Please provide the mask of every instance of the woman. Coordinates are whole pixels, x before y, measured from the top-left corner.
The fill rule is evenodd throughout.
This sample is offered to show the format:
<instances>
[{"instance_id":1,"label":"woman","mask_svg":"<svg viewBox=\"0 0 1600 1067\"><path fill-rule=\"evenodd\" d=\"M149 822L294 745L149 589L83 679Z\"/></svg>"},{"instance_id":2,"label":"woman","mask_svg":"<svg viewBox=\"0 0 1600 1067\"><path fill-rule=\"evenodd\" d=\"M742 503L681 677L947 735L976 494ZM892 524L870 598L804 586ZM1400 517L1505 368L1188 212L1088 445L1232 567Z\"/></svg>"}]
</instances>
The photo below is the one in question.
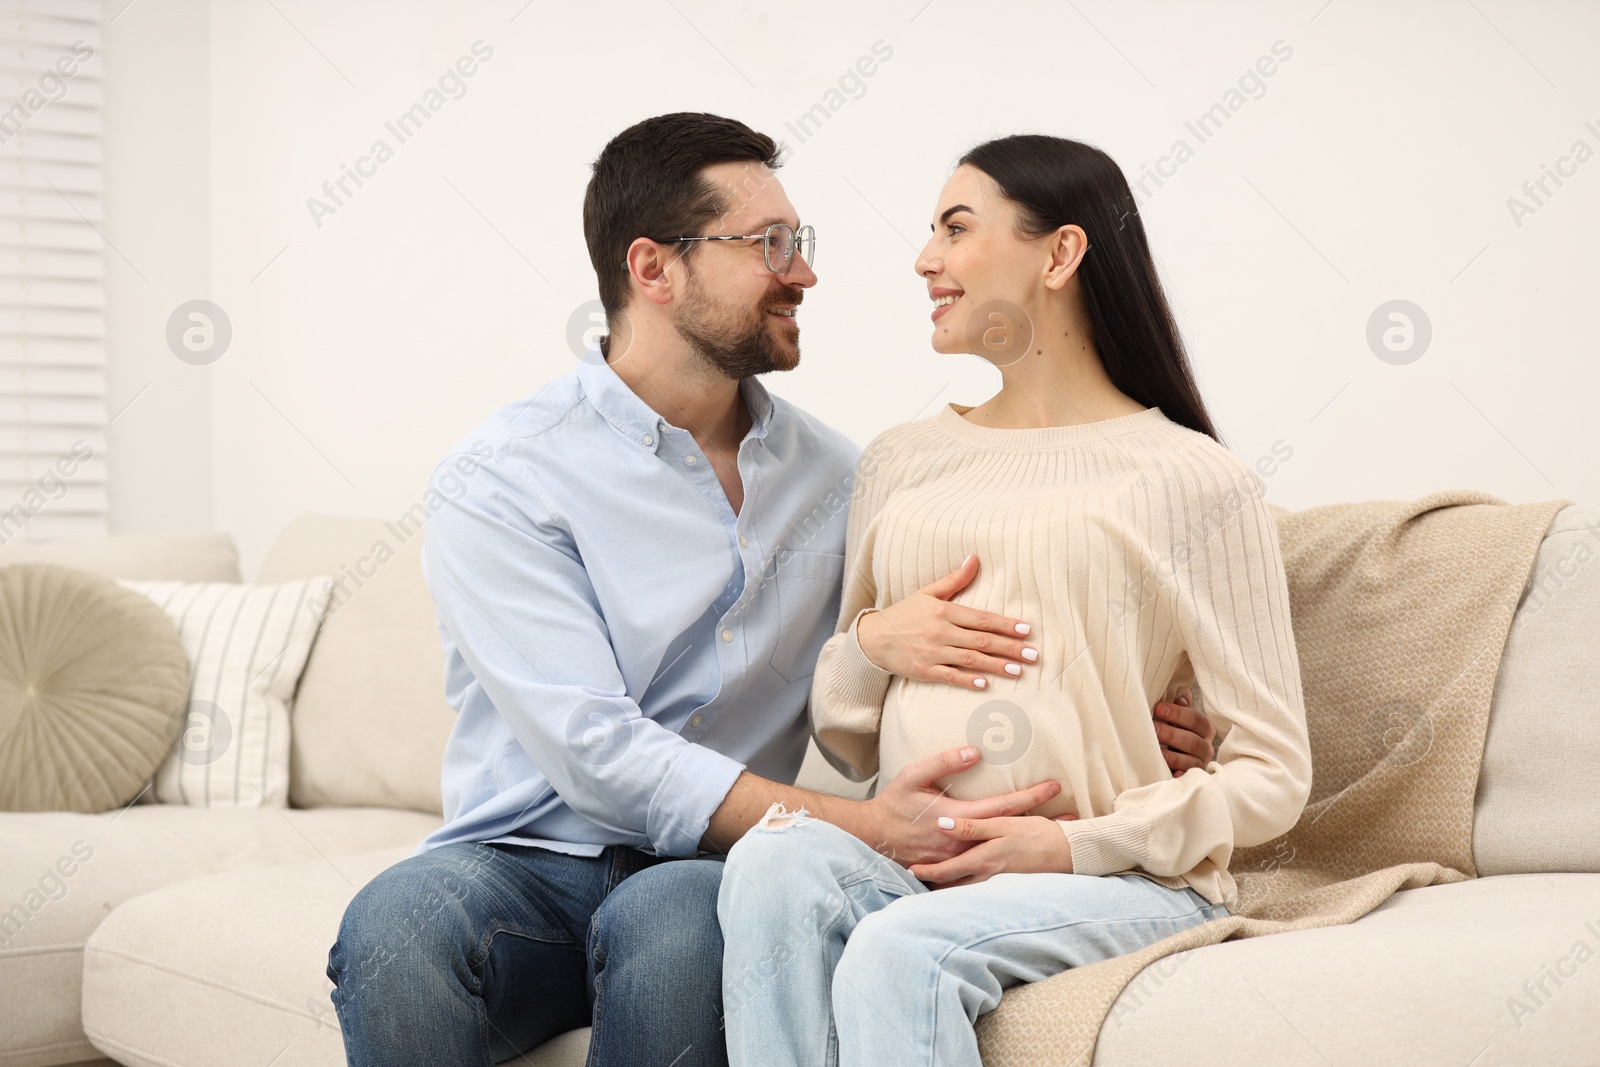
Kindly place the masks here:
<instances>
[{"instance_id":1,"label":"woman","mask_svg":"<svg viewBox=\"0 0 1600 1067\"><path fill-rule=\"evenodd\" d=\"M1034 134L990 141L967 153L943 188L917 269L934 303L934 350L975 353L999 367L1002 390L977 408L958 405L878 436L861 466L850 513L841 630L825 644L812 687L813 732L828 761L858 781L963 743L984 750L983 763L949 779L951 797L983 797L1054 777L1064 788L1026 817L938 821L949 839L970 846L947 860L908 868L809 814L771 812L730 851L718 904L725 938L724 1005L732 1064L864 1064L979 1064L974 1024L1012 986L1134 950L1226 914L1238 896L1227 868L1232 849L1271 840L1294 826L1309 794L1311 774L1301 686L1279 546L1256 479L1215 437L1159 282L1132 194L1118 166L1095 147ZM962 673L934 652L952 633L925 586L977 557L982 566L953 600L1007 617L1036 619L1037 664L1000 676L1010 644L971 653ZM1195 685L1226 743L1217 762L1171 777L1145 708Z\"/></svg>"}]
</instances>

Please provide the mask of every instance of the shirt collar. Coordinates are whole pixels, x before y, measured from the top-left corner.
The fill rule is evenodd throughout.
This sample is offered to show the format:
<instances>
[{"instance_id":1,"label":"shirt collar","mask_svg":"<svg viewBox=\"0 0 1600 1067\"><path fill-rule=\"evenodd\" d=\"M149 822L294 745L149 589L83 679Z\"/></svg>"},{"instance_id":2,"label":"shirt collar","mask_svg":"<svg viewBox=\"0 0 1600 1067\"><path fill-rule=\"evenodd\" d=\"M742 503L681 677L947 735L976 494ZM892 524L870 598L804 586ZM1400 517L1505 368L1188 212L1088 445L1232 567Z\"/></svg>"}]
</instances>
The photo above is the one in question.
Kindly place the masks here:
<instances>
[{"instance_id":1,"label":"shirt collar","mask_svg":"<svg viewBox=\"0 0 1600 1067\"><path fill-rule=\"evenodd\" d=\"M642 400L599 355L598 350L590 349L580 361L577 373L585 395L593 407L630 440L653 449L659 445L660 424L664 422L671 428L671 423ZM774 409L772 398L762 383L753 376L741 380L740 385L743 398L752 415L753 422L749 437L759 440L767 435Z\"/></svg>"}]
</instances>

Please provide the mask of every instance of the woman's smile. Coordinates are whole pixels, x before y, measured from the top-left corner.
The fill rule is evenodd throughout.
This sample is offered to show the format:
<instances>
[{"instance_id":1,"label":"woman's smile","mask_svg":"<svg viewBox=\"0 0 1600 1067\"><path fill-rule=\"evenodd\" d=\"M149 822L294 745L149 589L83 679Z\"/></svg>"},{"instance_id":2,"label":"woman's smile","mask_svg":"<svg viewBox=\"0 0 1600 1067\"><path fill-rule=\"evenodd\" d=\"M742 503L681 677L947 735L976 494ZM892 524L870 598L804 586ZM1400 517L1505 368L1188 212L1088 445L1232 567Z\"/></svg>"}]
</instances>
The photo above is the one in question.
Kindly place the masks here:
<instances>
[{"instance_id":1,"label":"woman's smile","mask_svg":"<svg viewBox=\"0 0 1600 1067\"><path fill-rule=\"evenodd\" d=\"M935 301L936 305L931 317L936 323L962 295L964 291L947 288L935 287L930 290L929 294L931 299Z\"/></svg>"}]
</instances>

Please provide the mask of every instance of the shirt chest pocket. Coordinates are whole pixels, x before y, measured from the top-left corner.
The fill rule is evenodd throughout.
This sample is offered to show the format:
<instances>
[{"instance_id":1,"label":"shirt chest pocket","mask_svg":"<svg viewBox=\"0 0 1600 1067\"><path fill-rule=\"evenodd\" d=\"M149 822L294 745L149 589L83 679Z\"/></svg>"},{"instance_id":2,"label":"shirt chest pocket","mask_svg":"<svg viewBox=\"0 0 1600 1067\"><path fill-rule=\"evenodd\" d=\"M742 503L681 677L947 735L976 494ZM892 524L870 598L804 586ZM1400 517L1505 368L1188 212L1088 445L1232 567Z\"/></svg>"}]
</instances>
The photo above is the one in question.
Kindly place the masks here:
<instances>
[{"instance_id":1,"label":"shirt chest pocket","mask_svg":"<svg viewBox=\"0 0 1600 1067\"><path fill-rule=\"evenodd\" d=\"M834 631L840 604L844 558L843 553L791 550L780 561L769 585L778 607L778 632L769 661L771 666L784 680L792 683L810 678L814 673L821 647Z\"/></svg>"}]
</instances>

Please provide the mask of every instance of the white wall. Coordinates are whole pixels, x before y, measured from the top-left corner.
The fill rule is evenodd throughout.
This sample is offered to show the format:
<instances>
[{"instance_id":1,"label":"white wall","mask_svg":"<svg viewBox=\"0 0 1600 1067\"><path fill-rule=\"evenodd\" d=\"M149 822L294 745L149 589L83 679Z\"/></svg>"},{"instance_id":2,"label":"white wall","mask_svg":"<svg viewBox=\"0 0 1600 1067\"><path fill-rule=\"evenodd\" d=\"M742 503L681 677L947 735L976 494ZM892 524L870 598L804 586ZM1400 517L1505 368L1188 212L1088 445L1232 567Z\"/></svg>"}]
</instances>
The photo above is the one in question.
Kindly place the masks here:
<instances>
[{"instance_id":1,"label":"white wall","mask_svg":"<svg viewBox=\"0 0 1600 1067\"><path fill-rule=\"evenodd\" d=\"M105 0L104 73L105 234L113 246L105 249L108 346L108 416L109 527L112 533L204 532L215 528L214 487L220 473L212 441L212 370L177 360L164 341L167 318L180 303L205 295L210 285L209 20L206 0L145 0L123 12L127 0Z\"/></svg>"},{"instance_id":2,"label":"white wall","mask_svg":"<svg viewBox=\"0 0 1600 1067\"><path fill-rule=\"evenodd\" d=\"M1144 203L1143 213L1210 406L1229 446L1251 462L1282 440L1294 454L1268 481L1269 498L1288 508L1476 487L1513 502L1600 499L1590 401L1600 390L1593 325L1600 161L1588 161L1518 226L1506 202L1581 139L1600 152L1600 8L1579 3L1336 2L1207 4L875 2L735 5L688 0L612 3L251 0L140 0L108 34L109 87L158 106L109 108L112 231L173 276L138 288L111 262L113 359L148 368L114 376L112 410L147 377L157 383L119 425L114 528L126 532L180 525L233 531L250 577L282 524L302 512L395 516L415 502L443 449L498 405L572 369L567 320L595 291L579 220L588 165L610 135L651 113L701 109L734 115L792 145L781 179L804 220L817 226L819 285L805 301L801 368L766 383L862 442L951 399L976 404L998 388L998 374L974 357L932 353L924 290L910 266L953 158L978 139L1031 129L1089 140L1108 150L1135 181L1182 137L1196 150ZM163 362L159 324L189 295L208 295L229 313L233 347L209 368ZM1377 359L1364 336L1374 309L1396 297L1419 304L1433 325L1426 355L1401 367ZM480 39L494 54L407 144L384 129ZM1205 144L1185 129L1280 40L1293 53ZM804 144L787 129L881 40L893 56ZM381 137L396 152L319 228L306 203ZM211 483L170 486L169 470L193 471L201 442L211 455ZM196 76L194 45L209 39L209 73ZM200 378L210 383L209 414L192 394ZM195 241L196 212L209 217L208 240Z\"/></svg>"}]
</instances>

